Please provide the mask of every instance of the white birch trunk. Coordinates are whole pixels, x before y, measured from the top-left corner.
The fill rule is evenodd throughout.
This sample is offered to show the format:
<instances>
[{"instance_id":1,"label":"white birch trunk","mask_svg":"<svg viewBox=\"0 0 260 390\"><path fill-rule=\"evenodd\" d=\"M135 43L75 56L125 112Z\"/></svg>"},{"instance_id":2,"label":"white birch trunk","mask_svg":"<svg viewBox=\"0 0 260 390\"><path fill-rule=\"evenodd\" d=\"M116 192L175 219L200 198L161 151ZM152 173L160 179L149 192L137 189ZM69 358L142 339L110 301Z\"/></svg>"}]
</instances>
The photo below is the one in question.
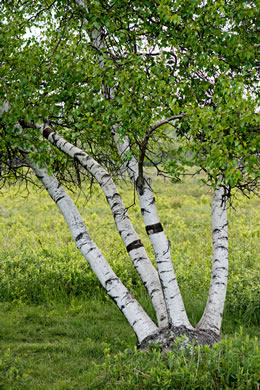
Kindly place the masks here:
<instances>
[{"instance_id":1,"label":"white birch trunk","mask_svg":"<svg viewBox=\"0 0 260 390\"><path fill-rule=\"evenodd\" d=\"M43 136L47 139L60 150L77 161L92 174L100 185L105 195L110 207L118 230L126 248L131 258L135 268L140 276L151 298L156 314L159 327L165 327L168 325L166 308L159 278L156 270L148 257L144 247L135 230L131 222L126 209L119 193L111 177L106 170L93 159L80 149L71 144L48 127L41 129Z\"/></svg>"},{"instance_id":2,"label":"white birch trunk","mask_svg":"<svg viewBox=\"0 0 260 390\"><path fill-rule=\"evenodd\" d=\"M212 229L213 251L211 282L207 303L202 317L197 326L198 329L210 330L219 335L221 327L226 293L228 276L228 230L227 207L227 201L223 187L218 187L214 192L212 203Z\"/></svg>"},{"instance_id":3,"label":"white birch trunk","mask_svg":"<svg viewBox=\"0 0 260 390\"><path fill-rule=\"evenodd\" d=\"M191 329L192 327L188 319L181 294L179 288L175 274L171 258L170 246L170 242L167 238L164 232L158 216L155 202L155 198L151 186L151 179L145 178L141 192L137 184L137 189L141 210L147 233L151 242L155 255L159 275L165 299L169 320L170 324L174 326L184 326ZM134 184L136 183L139 175L138 168L138 163L134 156L128 163L128 173L130 178ZM130 150L129 143L126 138L122 142L115 132L114 137L120 155L122 156Z\"/></svg>"},{"instance_id":4,"label":"white birch trunk","mask_svg":"<svg viewBox=\"0 0 260 390\"><path fill-rule=\"evenodd\" d=\"M130 293L113 271L92 239L77 208L71 199L54 176L49 176L46 170L32 167L36 175L41 181L51 197L59 208L69 228L77 247L88 262L104 288L108 294L114 301L125 316L131 326L136 334L139 343L148 336L153 334L159 331L157 327L139 304Z\"/></svg>"},{"instance_id":5,"label":"white birch trunk","mask_svg":"<svg viewBox=\"0 0 260 390\"><path fill-rule=\"evenodd\" d=\"M97 28L92 31L90 38L94 46L99 50L103 48L104 48L104 40L102 39L102 35L100 29ZM164 302L162 307L163 311L160 315L161 316L157 316L158 323L160 327L164 327L168 326L168 317L166 308L167 308L167 302ZM82 0L76 0L77 4L83 7L88 11L87 4ZM114 98L114 92L113 88L109 88L109 98L112 99ZM104 66L103 65L103 59L102 54L99 55L99 59L100 67ZM112 132L116 134L116 129L113 125L112 130ZM163 296L161 288L160 289L160 294L162 294L161 303L163 299ZM167 282L165 286L165 288L169 288L169 284ZM124 169L124 165L121 169L122 173ZM165 248L165 247L161 248L164 252ZM176 317L176 322L180 321ZM179 301L178 300L177 296L176 298L175 301ZM87 23L87 19L83 22ZM104 94L107 98L105 90ZM168 239L167 242L167 247L169 246L168 243ZM158 250L159 250L158 244L157 246ZM185 313L184 305L183 307L184 311ZM164 271L167 272L166 268ZM148 268L147 271L148 273ZM174 295L173 293L172 296ZM166 303L166 307L165 304Z\"/></svg>"}]
</instances>

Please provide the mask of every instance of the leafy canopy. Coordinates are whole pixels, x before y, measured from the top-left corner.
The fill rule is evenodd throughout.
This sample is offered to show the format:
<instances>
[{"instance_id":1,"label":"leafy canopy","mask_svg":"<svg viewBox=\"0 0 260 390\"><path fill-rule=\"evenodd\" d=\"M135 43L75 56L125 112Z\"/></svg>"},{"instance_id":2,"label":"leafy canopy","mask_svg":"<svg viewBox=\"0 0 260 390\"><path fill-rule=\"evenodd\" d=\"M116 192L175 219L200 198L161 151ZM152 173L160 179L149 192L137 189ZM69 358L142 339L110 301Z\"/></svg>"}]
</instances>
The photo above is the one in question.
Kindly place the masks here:
<instances>
[{"instance_id":1,"label":"leafy canopy","mask_svg":"<svg viewBox=\"0 0 260 390\"><path fill-rule=\"evenodd\" d=\"M69 181L68 172L73 177L74 164L56 151L42 139L34 124L48 120L51 126L68 140L85 150L110 169L118 167L119 162L112 136L112 130L116 130L123 137L128 136L134 153L138 158L143 154L154 163L163 161L167 172L178 178L190 164L207 173L207 180L214 186L222 179L229 190L234 187L252 190L257 184L259 168L258 89L259 85L257 51L259 46L257 28L259 9L256 1L148 0L140 2L135 0L107 1L97 0L89 1L47 0L43 1L8 1L0 6L1 30L0 102L9 102L9 110L2 114L0 132L1 166L7 168L7 176L16 175L23 159L21 150L30 151L30 158L42 164L46 164L65 181ZM171 121L150 131L154 124L173 116L181 116L179 120ZM17 126L19 122L23 130Z\"/></svg>"}]
</instances>

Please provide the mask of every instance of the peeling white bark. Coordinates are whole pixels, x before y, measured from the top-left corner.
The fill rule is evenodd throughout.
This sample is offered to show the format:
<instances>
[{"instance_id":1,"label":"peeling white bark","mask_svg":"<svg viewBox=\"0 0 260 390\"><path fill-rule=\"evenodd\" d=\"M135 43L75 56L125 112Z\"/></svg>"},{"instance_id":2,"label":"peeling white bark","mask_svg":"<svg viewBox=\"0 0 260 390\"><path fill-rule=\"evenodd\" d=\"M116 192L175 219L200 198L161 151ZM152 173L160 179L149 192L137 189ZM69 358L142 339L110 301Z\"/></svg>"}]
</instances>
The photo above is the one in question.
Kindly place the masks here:
<instances>
[{"instance_id":1,"label":"peeling white bark","mask_svg":"<svg viewBox=\"0 0 260 390\"><path fill-rule=\"evenodd\" d=\"M113 271L92 239L75 205L71 199L54 176L49 176L46 170L37 168L33 166L32 167L36 175L41 181L51 197L59 208L69 228L77 247L88 262L104 288L108 294L117 305L124 315L135 332L138 339L139 343L148 336L157 332L158 328L131 294Z\"/></svg>"},{"instance_id":2,"label":"peeling white bark","mask_svg":"<svg viewBox=\"0 0 260 390\"><path fill-rule=\"evenodd\" d=\"M227 201L223 187L218 187L214 192L212 203L212 228L213 252L211 283L207 303L202 317L197 326L198 329L210 330L215 332L216 334L220 334L227 286L228 274L228 230L227 207Z\"/></svg>"},{"instance_id":3,"label":"peeling white bark","mask_svg":"<svg viewBox=\"0 0 260 390\"><path fill-rule=\"evenodd\" d=\"M131 222L126 209L119 193L111 177L106 170L95 161L95 160L80 149L71 144L47 127L42 127L41 130L45 138L46 138L60 150L77 161L92 174L100 185L105 195L111 209L117 228L134 265L144 284L151 298L156 314L159 327L164 327L168 324L165 304L161 286L158 274L147 255L146 251Z\"/></svg>"},{"instance_id":4,"label":"peeling white bark","mask_svg":"<svg viewBox=\"0 0 260 390\"><path fill-rule=\"evenodd\" d=\"M154 196L151 185L151 180L145 176L145 181L141 192L137 185L137 190L142 214L146 229L154 251L159 275L165 299L169 320L170 324L177 327L182 325L192 330L192 326L189 321L186 312L175 274L171 258L170 243L164 232L158 216ZM138 163L134 155L128 163L128 173L130 178L134 184L136 183L139 175L138 168ZM122 141L115 132L114 137L120 156L123 156L126 152L130 151L129 143L126 138Z\"/></svg>"}]
</instances>

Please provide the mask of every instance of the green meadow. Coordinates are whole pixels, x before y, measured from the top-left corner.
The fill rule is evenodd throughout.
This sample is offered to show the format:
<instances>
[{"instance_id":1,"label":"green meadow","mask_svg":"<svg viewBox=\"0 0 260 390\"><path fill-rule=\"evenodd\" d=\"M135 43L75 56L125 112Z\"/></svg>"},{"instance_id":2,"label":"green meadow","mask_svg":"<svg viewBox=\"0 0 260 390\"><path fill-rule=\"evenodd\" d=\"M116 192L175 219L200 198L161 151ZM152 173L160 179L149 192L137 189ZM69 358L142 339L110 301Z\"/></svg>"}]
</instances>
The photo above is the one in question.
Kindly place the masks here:
<instances>
[{"instance_id":1,"label":"green meadow","mask_svg":"<svg viewBox=\"0 0 260 390\"><path fill-rule=\"evenodd\" d=\"M136 339L124 317L104 293L97 279L73 242L68 229L58 209L46 192L32 187L20 188L16 185L1 191L0 197L0 389L196 389L259 389L260 373L259 349L260 295L260 199L253 197L249 200L236 193L229 211L229 226L230 272L221 343L212 349L189 346L184 350L178 347L166 354L161 354L159 347L147 352L136 351ZM186 179L184 183L174 184L162 178L155 177L153 182L160 218L171 244L173 262L189 316L193 324L198 321L203 311L209 287L212 250L210 211L211 196L210 189L197 183L193 178ZM77 193L72 195L94 240L114 270L151 316L155 318L151 304L130 260L117 232L107 203L99 188L95 187L91 198ZM126 183L120 183L120 191L136 229L153 261L153 254L143 224L133 189Z\"/></svg>"}]
</instances>

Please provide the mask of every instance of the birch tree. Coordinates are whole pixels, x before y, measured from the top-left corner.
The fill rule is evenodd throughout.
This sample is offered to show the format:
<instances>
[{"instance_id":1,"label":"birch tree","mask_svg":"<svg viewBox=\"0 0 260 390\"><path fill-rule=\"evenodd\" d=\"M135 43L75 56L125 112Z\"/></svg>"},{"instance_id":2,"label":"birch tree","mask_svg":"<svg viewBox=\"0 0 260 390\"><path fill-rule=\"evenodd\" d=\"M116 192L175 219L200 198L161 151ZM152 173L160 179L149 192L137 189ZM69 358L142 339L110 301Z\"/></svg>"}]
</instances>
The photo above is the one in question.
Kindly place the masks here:
<instances>
[{"instance_id":1,"label":"birch tree","mask_svg":"<svg viewBox=\"0 0 260 390\"><path fill-rule=\"evenodd\" d=\"M227 208L234 188L240 189L245 195L256 191L259 177L259 142L257 106L257 44L255 38L257 11L255 4L246 2L157 1L137 2L81 1L69 2L65 1L23 2L12 1L1 5L2 29L2 54L0 71L1 99L1 178L3 184L12 177L30 181L34 172L61 211L77 246L98 277L102 285L121 310L137 335L138 342L144 345L150 341L167 343L176 334L185 333L203 343L216 341L220 335L228 275L228 253ZM203 181L213 188L212 211L212 228L213 250L211 284L208 299L203 316L195 328L189 322L171 261L170 243L164 231L157 212L151 180L145 173L144 165L147 161L155 166L158 173L165 173L177 181L184 174L204 172ZM120 236L131 259L146 288L155 309L157 324L152 321L115 275L90 236L83 221L62 184L69 186L80 185L91 177L100 185L107 200ZM141 215L154 252L156 269L152 263L130 220L114 180L123 165L125 166L139 199Z\"/></svg>"}]
</instances>

